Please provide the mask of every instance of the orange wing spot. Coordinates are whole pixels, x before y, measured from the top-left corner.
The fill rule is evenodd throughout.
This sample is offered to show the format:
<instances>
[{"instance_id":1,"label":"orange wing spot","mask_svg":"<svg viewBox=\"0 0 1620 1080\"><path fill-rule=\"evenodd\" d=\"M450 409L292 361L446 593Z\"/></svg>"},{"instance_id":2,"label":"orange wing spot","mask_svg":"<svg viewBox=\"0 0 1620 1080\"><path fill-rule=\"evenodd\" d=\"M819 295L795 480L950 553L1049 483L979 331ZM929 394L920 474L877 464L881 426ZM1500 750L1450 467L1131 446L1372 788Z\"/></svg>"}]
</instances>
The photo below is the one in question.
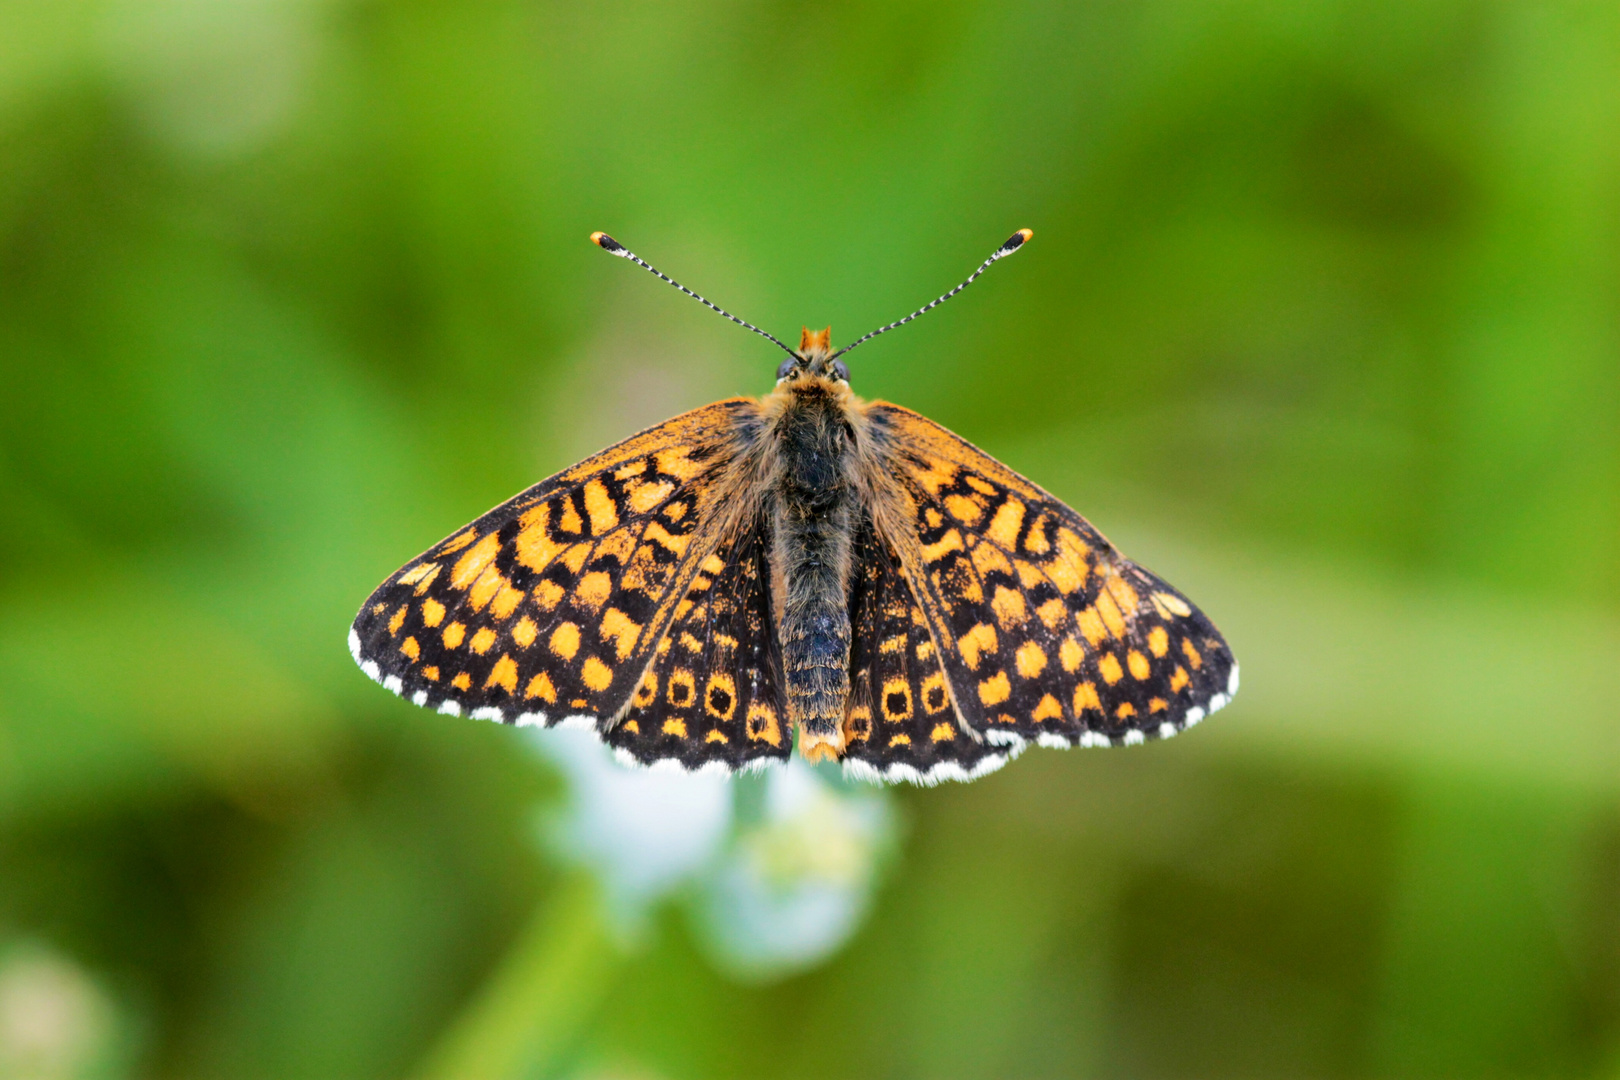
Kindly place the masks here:
<instances>
[{"instance_id":1,"label":"orange wing spot","mask_svg":"<svg viewBox=\"0 0 1620 1080\"><path fill-rule=\"evenodd\" d=\"M1194 647L1190 640L1183 639L1182 648L1191 666L1195 671L1200 669L1202 665L1202 657L1198 650Z\"/></svg>"},{"instance_id":2,"label":"orange wing spot","mask_svg":"<svg viewBox=\"0 0 1620 1080\"><path fill-rule=\"evenodd\" d=\"M476 529L469 529L445 542L437 553L441 556L451 554L464 548L471 543L478 535Z\"/></svg>"},{"instance_id":3,"label":"orange wing spot","mask_svg":"<svg viewBox=\"0 0 1620 1080\"><path fill-rule=\"evenodd\" d=\"M564 622L557 626L550 637L549 646L551 651L565 660L571 660L577 653L580 641L579 627L574 622Z\"/></svg>"},{"instance_id":4,"label":"orange wing spot","mask_svg":"<svg viewBox=\"0 0 1620 1080\"><path fill-rule=\"evenodd\" d=\"M1150 713L1156 713L1168 710L1168 704L1163 698L1152 698L1149 702Z\"/></svg>"},{"instance_id":5,"label":"orange wing spot","mask_svg":"<svg viewBox=\"0 0 1620 1080\"><path fill-rule=\"evenodd\" d=\"M1093 607L1082 610L1077 617L1077 624L1082 634L1093 648L1097 647L1100 643L1108 637L1108 633L1096 609Z\"/></svg>"},{"instance_id":6,"label":"orange wing spot","mask_svg":"<svg viewBox=\"0 0 1620 1080\"><path fill-rule=\"evenodd\" d=\"M930 563L936 562L952 551L963 551L964 547L961 535L955 528L945 534L940 540L932 544L922 546L922 554L925 562Z\"/></svg>"},{"instance_id":7,"label":"orange wing spot","mask_svg":"<svg viewBox=\"0 0 1620 1080\"><path fill-rule=\"evenodd\" d=\"M639 724L636 720L628 720L623 725L623 729L629 733L639 735L640 731Z\"/></svg>"},{"instance_id":8,"label":"orange wing spot","mask_svg":"<svg viewBox=\"0 0 1620 1080\"><path fill-rule=\"evenodd\" d=\"M591 532L593 536L603 536L619 525L618 511L603 482L598 478L587 483L584 489L584 498L587 514L590 520Z\"/></svg>"},{"instance_id":9,"label":"orange wing spot","mask_svg":"<svg viewBox=\"0 0 1620 1080\"><path fill-rule=\"evenodd\" d=\"M574 506L572 498L563 498L562 503L562 514L557 523L558 530L576 536L583 533L584 523Z\"/></svg>"},{"instance_id":10,"label":"orange wing spot","mask_svg":"<svg viewBox=\"0 0 1620 1080\"><path fill-rule=\"evenodd\" d=\"M981 500L953 493L945 498L944 503L948 512L959 521L967 525L973 525L982 517L985 507Z\"/></svg>"},{"instance_id":11,"label":"orange wing spot","mask_svg":"<svg viewBox=\"0 0 1620 1080\"><path fill-rule=\"evenodd\" d=\"M725 570L726 564L724 560L717 554L711 554L702 563L700 569L712 576L717 576Z\"/></svg>"},{"instance_id":12,"label":"orange wing spot","mask_svg":"<svg viewBox=\"0 0 1620 1080\"><path fill-rule=\"evenodd\" d=\"M931 494L937 496L942 489L952 483L957 473L957 467L948 462L941 460L930 461L930 467L928 471L915 474L915 479Z\"/></svg>"},{"instance_id":13,"label":"orange wing spot","mask_svg":"<svg viewBox=\"0 0 1620 1080\"><path fill-rule=\"evenodd\" d=\"M697 653L701 651L702 647L702 643L692 634L688 631L683 630L680 634L679 642L682 648L693 653Z\"/></svg>"},{"instance_id":14,"label":"orange wing spot","mask_svg":"<svg viewBox=\"0 0 1620 1080\"><path fill-rule=\"evenodd\" d=\"M555 689L546 672L540 672L530 680L525 691L525 698L539 698L549 703L555 703L557 697Z\"/></svg>"},{"instance_id":15,"label":"orange wing spot","mask_svg":"<svg viewBox=\"0 0 1620 1080\"><path fill-rule=\"evenodd\" d=\"M933 507L931 506L924 509L924 518L930 528L937 528L943 523L944 519L943 515Z\"/></svg>"},{"instance_id":16,"label":"orange wing spot","mask_svg":"<svg viewBox=\"0 0 1620 1080\"><path fill-rule=\"evenodd\" d=\"M1127 665L1133 677L1139 681L1147 679L1151 673L1151 665L1145 656L1140 652L1133 649L1127 653Z\"/></svg>"},{"instance_id":17,"label":"orange wing spot","mask_svg":"<svg viewBox=\"0 0 1620 1080\"><path fill-rule=\"evenodd\" d=\"M628 492L628 497L632 510L640 515L650 512L667 499L675 491L675 484L668 482L653 482L649 481L631 485Z\"/></svg>"},{"instance_id":18,"label":"orange wing spot","mask_svg":"<svg viewBox=\"0 0 1620 1080\"><path fill-rule=\"evenodd\" d=\"M989 706L997 705L1007 701L1010 696L1010 681L1004 671L998 671L995 675L980 682L978 688L978 694L982 704Z\"/></svg>"},{"instance_id":19,"label":"orange wing spot","mask_svg":"<svg viewBox=\"0 0 1620 1080\"><path fill-rule=\"evenodd\" d=\"M431 681L438 681L440 677L440 671L437 665L431 665L423 668L421 672L422 677Z\"/></svg>"},{"instance_id":20,"label":"orange wing spot","mask_svg":"<svg viewBox=\"0 0 1620 1080\"><path fill-rule=\"evenodd\" d=\"M656 674L649 669L638 686L633 698L633 705L638 708L644 709L651 705L656 697L658 683Z\"/></svg>"},{"instance_id":21,"label":"orange wing spot","mask_svg":"<svg viewBox=\"0 0 1620 1080\"><path fill-rule=\"evenodd\" d=\"M994 545L981 543L974 546L971 556L972 563L982 576L995 572L999 572L1010 575L1014 568L1005 555Z\"/></svg>"},{"instance_id":22,"label":"orange wing spot","mask_svg":"<svg viewBox=\"0 0 1620 1080\"><path fill-rule=\"evenodd\" d=\"M1080 645L1072 638L1065 638L1060 646L1059 653L1060 662L1065 671L1072 673L1078 669L1083 658L1083 651Z\"/></svg>"},{"instance_id":23,"label":"orange wing spot","mask_svg":"<svg viewBox=\"0 0 1620 1080\"><path fill-rule=\"evenodd\" d=\"M515 643L521 647L526 648L532 645L537 636L537 628L535 624L528 616L523 616L512 629L511 635Z\"/></svg>"},{"instance_id":24,"label":"orange wing spot","mask_svg":"<svg viewBox=\"0 0 1620 1080\"><path fill-rule=\"evenodd\" d=\"M645 459L636 459L618 468L613 474L615 479L622 481L628 480L641 475L646 471L647 463Z\"/></svg>"},{"instance_id":25,"label":"orange wing spot","mask_svg":"<svg viewBox=\"0 0 1620 1080\"><path fill-rule=\"evenodd\" d=\"M891 655L902 652L906 643L906 638L902 635L896 635L884 640L879 647L880 654Z\"/></svg>"},{"instance_id":26,"label":"orange wing spot","mask_svg":"<svg viewBox=\"0 0 1620 1080\"><path fill-rule=\"evenodd\" d=\"M499 538L497 534L491 533L471 547L460 557L452 571L449 584L455 589L466 589L474 583L495 558L499 550Z\"/></svg>"},{"instance_id":27,"label":"orange wing spot","mask_svg":"<svg viewBox=\"0 0 1620 1080\"><path fill-rule=\"evenodd\" d=\"M549 526L550 507L543 504L525 512L519 518L520 530L514 542L517 561L526 567L537 572L542 570L569 545L565 542L559 542L552 537Z\"/></svg>"},{"instance_id":28,"label":"orange wing spot","mask_svg":"<svg viewBox=\"0 0 1620 1080\"><path fill-rule=\"evenodd\" d=\"M916 657L922 661L926 661L932 658L934 654L934 646L931 639L924 639L917 644L915 651Z\"/></svg>"},{"instance_id":29,"label":"orange wing spot","mask_svg":"<svg viewBox=\"0 0 1620 1080\"><path fill-rule=\"evenodd\" d=\"M1187 617L1191 615L1191 608L1187 603L1175 595L1165 592L1155 592L1152 597L1155 605L1164 616L1174 615L1181 617Z\"/></svg>"},{"instance_id":30,"label":"orange wing spot","mask_svg":"<svg viewBox=\"0 0 1620 1080\"><path fill-rule=\"evenodd\" d=\"M1175 669L1171 677L1170 686L1172 691L1177 693L1190 683L1190 677L1184 668L1178 665Z\"/></svg>"},{"instance_id":31,"label":"orange wing spot","mask_svg":"<svg viewBox=\"0 0 1620 1080\"><path fill-rule=\"evenodd\" d=\"M1046 575L1038 568L1029 562L1022 560L1015 560L1015 566L1021 585L1026 589L1033 589L1047 579Z\"/></svg>"},{"instance_id":32,"label":"orange wing spot","mask_svg":"<svg viewBox=\"0 0 1620 1080\"><path fill-rule=\"evenodd\" d=\"M1041 513L1031 525L1026 535L1024 546L1024 550L1034 555L1044 555L1052 549L1046 535L1047 514Z\"/></svg>"},{"instance_id":33,"label":"orange wing spot","mask_svg":"<svg viewBox=\"0 0 1620 1080\"><path fill-rule=\"evenodd\" d=\"M683 448L675 448L659 452L655 457L655 467L657 472L675 477L679 480L686 481L697 475L702 468L701 464L690 459L688 450Z\"/></svg>"},{"instance_id":34,"label":"orange wing spot","mask_svg":"<svg viewBox=\"0 0 1620 1080\"><path fill-rule=\"evenodd\" d=\"M1022 593L1004 586L997 586L990 604L997 617L999 625L1005 630L1011 630L1022 624L1027 619L1027 607Z\"/></svg>"},{"instance_id":35,"label":"orange wing spot","mask_svg":"<svg viewBox=\"0 0 1620 1080\"><path fill-rule=\"evenodd\" d=\"M1041 700L1036 707L1032 715L1033 721L1038 722L1046 720L1062 718L1062 708L1055 696L1047 693Z\"/></svg>"},{"instance_id":36,"label":"orange wing spot","mask_svg":"<svg viewBox=\"0 0 1620 1080\"><path fill-rule=\"evenodd\" d=\"M952 724L941 722L933 728L930 735L931 741L936 742L952 741L955 737L955 729Z\"/></svg>"},{"instance_id":37,"label":"orange wing spot","mask_svg":"<svg viewBox=\"0 0 1620 1080\"><path fill-rule=\"evenodd\" d=\"M532 594L538 607L545 612L549 612L555 609L557 605L566 593L565 589L559 584L553 581L545 580L535 587Z\"/></svg>"},{"instance_id":38,"label":"orange wing spot","mask_svg":"<svg viewBox=\"0 0 1620 1080\"><path fill-rule=\"evenodd\" d=\"M431 562L424 562L406 571L399 576L397 583L407 585L415 585L438 569L438 564Z\"/></svg>"},{"instance_id":39,"label":"orange wing spot","mask_svg":"<svg viewBox=\"0 0 1620 1080\"><path fill-rule=\"evenodd\" d=\"M586 658L581 671L581 679L589 689L598 692L605 690L611 683L613 675L611 669L595 656Z\"/></svg>"},{"instance_id":40,"label":"orange wing spot","mask_svg":"<svg viewBox=\"0 0 1620 1080\"><path fill-rule=\"evenodd\" d=\"M565 550L560 557L560 561L572 572L578 574L583 567L591 550L591 545L587 543L579 543Z\"/></svg>"},{"instance_id":41,"label":"orange wing spot","mask_svg":"<svg viewBox=\"0 0 1620 1080\"><path fill-rule=\"evenodd\" d=\"M889 746L891 747L906 745L910 745L911 741L909 735L903 733L892 736L889 741Z\"/></svg>"},{"instance_id":42,"label":"orange wing spot","mask_svg":"<svg viewBox=\"0 0 1620 1080\"><path fill-rule=\"evenodd\" d=\"M386 603L377 603L370 608L373 615L380 615L387 607Z\"/></svg>"},{"instance_id":43,"label":"orange wing spot","mask_svg":"<svg viewBox=\"0 0 1620 1080\"><path fill-rule=\"evenodd\" d=\"M1122 668L1116 656L1111 653L1107 653L1102 655L1098 662L1098 669L1107 683L1113 685L1119 682L1123 676Z\"/></svg>"},{"instance_id":44,"label":"orange wing spot","mask_svg":"<svg viewBox=\"0 0 1620 1080\"><path fill-rule=\"evenodd\" d=\"M921 687L923 708L930 714L935 714L944 710L949 703L949 698L945 685L943 673L937 669L923 681Z\"/></svg>"},{"instance_id":45,"label":"orange wing spot","mask_svg":"<svg viewBox=\"0 0 1620 1080\"><path fill-rule=\"evenodd\" d=\"M1101 703L1095 685L1089 682L1078 684L1074 693L1074 713L1078 718L1087 708L1101 711Z\"/></svg>"},{"instance_id":46,"label":"orange wing spot","mask_svg":"<svg viewBox=\"0 0 1620 1080\"><path fill-rule=\"evenodd\" d=\"M1105 590L1098 595L1095 607L1101 618L1111 635L1117 638L1121 638L1125 636L1126 625L1124 617L1110 592Z\"/></svg>"},{"instance_id":47,"label":"orange wing spot","mask_svg":"<svg viewBox=\"0 0 1620 1080\"><path fill-rule=\"evenodd\" d=\"M675 669L670 675L667 694L670 703L678 707L686 707L692 703L695 693L695 682L691 673L684 669Z\"/></svg>"},{"instance_id":48,"label":"orange wing spot","mask_svg":"<svg viewBox=\"0 0 1620 1080\"><path fill-rule=\"evenodd\" d=\"M495 641L497 636L495 632L487 627L481 627L474 634L470 643L470 648L479 655L486 654Z\"/></svg>"},{"instance_id":49,"label":"orange wing spot","mask_svg":"<svg viewBox=\"0 0 1620 1080\"><path fill-rule=\"evenodd\" d=\"M596 571L584 576L576 587L574 595L577 601L594 613L600 609L612 592L612 579L606 572Z\"/></svg>"},{"instance_id":50,"label":"orange wing spot","mask_svg":"<svg viewBox=\"0 0 1620 1080\"><path fill-rule=\"evenodd\" d=\"M408 604L399 607L391 618L388 626L391 635L397 634L406 619L408 611Z\"/></svg>"},{"instance_id":51,"label":"orange wing spot","mask_svg":"<svg viewBox=\"0 0 1620 1080\"><path fill-rule=\"evenodd\" d=\"M983 655L996 653L998 641L994 628L986 624L980 623L958 639L957 646L964 663L968 668L976 670Z\"/></svg>"},{"instance_id":52,"label":"orange wing spot","mask_svg":"<svg viewBox=\"0 0 1620 1080\"><path fill-rule=\"evenodd\" d=\"M717 729L711 729L705 736L705 743L712 743L718 742L724 744L729 742L727 736Z\"/></svg>"},{"instance_id":53,"label":"orange wing spot","mask_svg":"<svg viewBox=\"0 0 1620 1080\"><path fill-rule=\"evenodd\" d=\"M602 618L600 629L602 640L613 640L619 660L625 660L630 656L636 646L642 626L634 622L618 608L609 608Z\"/></svg>"},{"instance_id":54,"label":"orange wing spot","mask_svg":"<svg viewBox=\"0 0 1620 1080\"><path fill-rule=\"evenodd\" d=\"M1059 528L1058 533L1058 551L1047 566L1048 575L1058 589L1065 594L1073 593L1084 585L1090 573L1089 547L1069 528Z\"/></svg>"},{"instance_id":55,"label":"orange wing spot","mask_svg":"<svg viewBox=\"0 0 1620 1080\"><path fill-rule=\"evenodd\" d=\"M468 595L468 601L475 612L481 612L500 589L510 584L492 563L484 569L473 583Z\"/></svg>"},{"instance_id":56,"label":"orange wing spot","mask_svg":"<svg viewBox=\"0 0 1620 1080\"><path fill-rule=\"evenodd\" d=\"M470 675L464 671L459 673L451 679L450 685L455 688L464 691L470 689L471 681Z\"/></svg>"},{"instance_id":57,"label":"orange wing spot","mask_svg":"<svg viewBox=\"0 0 1620 1080\"><path fill-rule=\"evenodd\" d=\"M1037 642L1029 641L1018 648L1015 654L1016 669L1021 678L1032 679L1039 675L1047 663L1047 656L1044 650Z\"/></svg>"},{"instance_id":58,"label":"orange wing spot","mask_svg":"<svg viewBox=\"0 0 1620 1080\"><path fill-rule=\"evenodd\" d=\"M678 556L684 556L691 539L690 535L677 536L670 533L657 520L650 521L644 533L644 540L657 543L664 547Z\"/></svg>"},{"instance_id":59,"label":"orange wing spot","mask_svg":"<svg viewBox=\"0 0 1620 1080\"><path fill-rule=\"evenodd\" d=\"M987 537L1008 551L1016 551L1018 535L1025 515L1025 504L1010 496L998 509L986 531Z\"/></svg>"},{"instance_id":60,"label":"orange wing spot","mask_svg":"<svg viewBox=\"0 0 1620 1080\"><path fill-rule=\"evenodd\" d=\"M683 739L687 737L687 729L684 720L677 718L667 718L662 725L662 730L664 734L678 737Z\"/></svg>"},{"instance_id":61,"label":"orange wing spot","mask_svg":"<svg viewBox=\"0 0 1620 1080\"><path fill-rule=\"evenodd\" d=\"M503 620L511 615L525 596L523 591L512 588L504 578L500 581L502 586L495 596L491 604L491 611L495 618Z\"/></svg>"},{"instance_id":62,"label":"orange wing spot","mask_svg":"<svg viewBox=\"0 0 1620 1080\"><path fill-rule=\"evenodd\" d=\"M730 675L722 672L715 672L709 677L704 694L705 711L711 716L723 721L729 721L734 713L737 700L735 683Z\"/></svg>"},{"instance_id":63,"label":"orange wing spot","mask_svg":"<svg viewBox=\"0 0 1620 1080\"><path fill-rule=\"evenodd\" d=\"M466 627L458 621L452 623L445 628L442 635L443 645L450 650L459 647L464 639Z\"/></svg>"},{"instance_id":64,"label":"orange wing spot","mask_svg":"<svg viewBox=\"0 0 1620 1080\"><path fill-rule=\"evenodd\" d=\"M408 636L401 645L400 652L407 656L413 662L419 658L420 652L419 644L414 636Z\"/></svg>"},{"instance_id":65,"label":"orange wing spot","mask_svg":"<svg viewBox=\"0 0 1620 1080\"><path fill-rule=\"evenodd\" d=\"M435 628L440 625L446 612L445 605L430 597L424 600L422 604L422 614L424 627Z\"/></svg>"},{"instance_id":66,"label":"orange wing spot","mask_svg":"<svg viewBox=\"0 0 1620 1080\"><path fill-rule=\"evenodd\" d=\"M1168 649L1168 635L1164 627L1156 626L1148 633L1148 647L1154 656L1161 658L1167 655Z\"/></svg>"},{"instance_id":67,"label":"orange wing spot","mask_svg":"<svg viewBox=\"0 0 1620 1080\"><path fill-rule=\"evenodd\" d=\"M1128 619L1134 616L1140 605L1140 596L1124 577L1112 575L1107 579L1107 590L1117 604L1124 617Z\"/></svg>"},{"instance_id":68,"label":"orange wing spot","mask_svg":"<svg viewBox=\"0 0 1620 1080\"><path fill-rule=\"evenodd\" d=\"M750 706L747 716L746 727L747 734L750 740L767 742L775 748L781 745L781 732L776 712L771 706L756 702Z\"/></svg>"},{"instance_id":69,"label":"orange wing spot","mask_svg":"<svg viewBox=\"0 0 1620 1080\"><path fill-rule=\"evenodd\" d=\"M996 487L980 477L970 473L964 476L965 483L971 488L983 495L992 496L997 493Z\"/></svg>"},{"instance_id":70,"label":"orange wing spot","mask_svg":"<svg viewBox=\"0 0 1620 1080\"><path fill-rule=\"evenodd\" d=\"M485 689L495 686L499 686L506 690L508 694L515 693L517 680L517 668L515 663L508 654L503 654L493 667L484 685Z\"/></svg>"},{"instance_id":71,"label":"orange wing spot","mask_svg":"<svg viewBox=\"0 0 1620 1080\"><path fill-rule=\"evenodd\" d=\"M904 679L896 678L885 681L880 701L885 718L891 722L900 722L911 718L913 707L909 685Z\"/></svg>"},{"instance_id":72,"label":"orange wing spot","mask_svg":"<svg viewBox=\"0 0 1620 1080\"><path fill-rule=\"evenodd\" d=\"M1123 702L1116 710L1116 717L1123 720L1137 715L1137 711L1131 702Z\"/></svg>"}]
</instances>

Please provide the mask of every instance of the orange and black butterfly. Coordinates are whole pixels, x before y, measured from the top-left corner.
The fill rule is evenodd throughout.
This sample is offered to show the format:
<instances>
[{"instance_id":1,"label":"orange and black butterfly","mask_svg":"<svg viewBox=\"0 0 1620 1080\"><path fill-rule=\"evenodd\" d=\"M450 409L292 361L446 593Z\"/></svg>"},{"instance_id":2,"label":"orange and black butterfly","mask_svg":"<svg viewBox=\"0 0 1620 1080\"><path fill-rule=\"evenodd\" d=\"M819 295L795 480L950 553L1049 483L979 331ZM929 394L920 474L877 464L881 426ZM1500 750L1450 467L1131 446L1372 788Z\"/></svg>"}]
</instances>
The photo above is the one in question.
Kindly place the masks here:
<instances>
[{"instance_id":1,"label":"orange and black butterfly","mask_svg":"<svg viewBox=\"0 0 1620 1080\"><path fill-rule=\"evenodd\" d=\"M834 353L828 331L805 331L796 350L680 286L602 233L591 238L606 251L631 260L787 351L771 394L716 402L640 433L528 489L410 561L367 599L349 633L351 651L368 676L419 705L519 725L587 724L628 763L733 770L788 759L795 746L809 761L838 760L857 778L926 782L978 778L1027 746L1107 746L1170 736L1227 704L1238 687L1238 666L1215 625L1176 589L1126 558L1074 510L942 427L902 407L855 397L841 355L951 298L1033 235L1021 229L955 290Z\"/></svg>"}]
</instances>

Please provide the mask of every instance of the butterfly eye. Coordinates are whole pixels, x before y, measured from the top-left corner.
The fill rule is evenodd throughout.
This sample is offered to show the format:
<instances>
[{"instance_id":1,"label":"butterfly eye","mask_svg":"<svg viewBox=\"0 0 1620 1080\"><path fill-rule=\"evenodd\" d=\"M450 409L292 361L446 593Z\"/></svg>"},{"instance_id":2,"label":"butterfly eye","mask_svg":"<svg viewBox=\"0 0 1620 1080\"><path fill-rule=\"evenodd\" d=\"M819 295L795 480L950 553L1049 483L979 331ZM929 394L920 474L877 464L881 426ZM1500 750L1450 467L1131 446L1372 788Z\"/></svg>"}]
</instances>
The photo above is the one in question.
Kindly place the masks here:
<instances>
[{"instance_id":1,"label":"butterfly eye","mask_svg":"<svg viewBox=\"0 0 1620 1080\"><path fill-rule=\"evenodd\" d=\"M847 382L849 377L849 372L847 367L843 362L834 360L831 366L832 373L835 380Z\"/></svg>"},{"instance_id":2,"label":"butterfly eye","mask_svg":"<svg viewBox=\"0 0 1620 1080\"><path fill-rule=\"evenodd\" d=\"M789 358L780 365L776 376L779 381L787 378L793 373L799 362L796 358Z\"/></svg>"}]
</instances>

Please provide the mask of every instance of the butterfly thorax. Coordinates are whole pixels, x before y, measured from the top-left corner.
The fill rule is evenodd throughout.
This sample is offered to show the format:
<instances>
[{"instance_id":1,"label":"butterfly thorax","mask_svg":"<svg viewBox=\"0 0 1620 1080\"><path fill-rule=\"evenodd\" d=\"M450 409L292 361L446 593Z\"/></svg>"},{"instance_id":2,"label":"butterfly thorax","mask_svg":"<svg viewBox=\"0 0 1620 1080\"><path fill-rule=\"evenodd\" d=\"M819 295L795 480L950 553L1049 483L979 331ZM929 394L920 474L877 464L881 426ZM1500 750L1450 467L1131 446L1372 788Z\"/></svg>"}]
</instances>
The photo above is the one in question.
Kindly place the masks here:
<instances>
[{"instance_id":1,"label":"butterfly thorax","mask_svg":"<svg viewBox=\"0 0 1620 1080\"><path fill-rule=\"evenodd\" d=\"M842 726L849 689L850 621L847 596L853 538L860 511L853 471L856 464L856 429L861 404L843 381L801 371L785 381L762 403L768 420L770 494L768 512L772 537L773 588L789 713L798 728L801 753L811 761L840 756L844 743Z\"/></svg>"}]
</instances>

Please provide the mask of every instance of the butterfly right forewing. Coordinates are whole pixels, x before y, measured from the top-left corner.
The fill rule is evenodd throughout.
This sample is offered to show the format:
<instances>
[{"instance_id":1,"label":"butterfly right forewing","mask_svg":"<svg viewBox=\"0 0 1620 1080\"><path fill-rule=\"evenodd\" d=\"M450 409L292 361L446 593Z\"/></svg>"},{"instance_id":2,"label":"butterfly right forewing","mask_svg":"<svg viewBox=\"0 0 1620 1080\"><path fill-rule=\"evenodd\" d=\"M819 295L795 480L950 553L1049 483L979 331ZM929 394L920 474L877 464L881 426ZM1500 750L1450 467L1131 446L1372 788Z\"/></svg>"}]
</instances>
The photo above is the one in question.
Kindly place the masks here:
<instances>
[{"instance_id":1,"label":"butterfly right forewing","mask_svg":"<svg viewBox=\"0 0 1620 1080\"><path fill-rule=\"evenodd\" d=\"M994 744L1111 745L1171 735L1223 706L1237 688L1237 666L1224 640L1208 618L1175 589L1123 556L1071 508L930 420L896 406L878 405L870 413L907 530L895 544L937 642L963 723Z\"/></svg>"}]
</instances>

